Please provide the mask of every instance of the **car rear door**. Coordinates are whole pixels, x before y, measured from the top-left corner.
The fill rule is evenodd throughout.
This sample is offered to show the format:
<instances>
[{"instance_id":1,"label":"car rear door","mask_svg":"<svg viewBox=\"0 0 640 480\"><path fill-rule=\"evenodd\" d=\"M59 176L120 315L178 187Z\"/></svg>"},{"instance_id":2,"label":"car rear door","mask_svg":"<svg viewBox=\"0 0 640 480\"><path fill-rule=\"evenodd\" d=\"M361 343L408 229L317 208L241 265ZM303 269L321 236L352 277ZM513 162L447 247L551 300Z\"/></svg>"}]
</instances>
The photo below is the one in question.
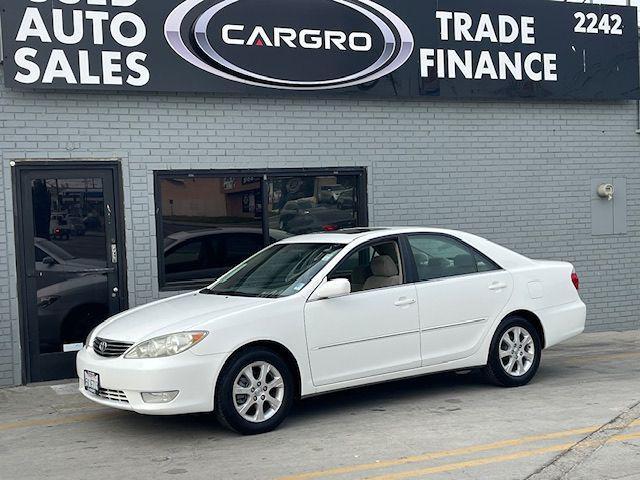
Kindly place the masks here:
<instances>
[{"instance_id":1,"label":"car rear door","mask_svg":"<svg viewBox=\"0 0 640 480\"><path fill-rule=\"evenodd\" d=\"M407 236L415 262L417 280L416 289L420 312L422 365L427 366L469 357L477 350L487 330L506 305L513 291L513 281L510 273L502 269L486 256L452 236L439 234L417 234Z\"/></svg>"}]
</instances>

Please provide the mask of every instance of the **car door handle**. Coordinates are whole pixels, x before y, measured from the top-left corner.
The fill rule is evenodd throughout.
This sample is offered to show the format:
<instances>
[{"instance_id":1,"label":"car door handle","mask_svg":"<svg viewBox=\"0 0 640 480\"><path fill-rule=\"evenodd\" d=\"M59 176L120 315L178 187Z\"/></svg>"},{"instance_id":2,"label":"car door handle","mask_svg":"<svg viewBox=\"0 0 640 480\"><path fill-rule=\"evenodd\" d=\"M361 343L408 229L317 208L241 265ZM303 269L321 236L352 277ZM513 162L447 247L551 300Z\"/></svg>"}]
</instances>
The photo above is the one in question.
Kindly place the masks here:
<instances>
[{"instance_id":1,"label":"car door handle","mask_svg":"<svg viewBox=\"0 0 640 480\"><path fill-rule=\"evenodd\" d=\"M507 284L502 282L495 282L491 284L490 284L488 288L492 291L499 291L504 289L507 288Z\"/></svg>"},{"instance_id":2,"label":"car door handle","mask_svg":"<svg viewBox=\"0 0 640 480\"><path fill-rule=\"evenodd\" d=\"M394 302L394 305L399 307L406 306L410 305L415 303L417 301L415 299L402 297L403 298L401 298Z\"/></svg>"}]
</instances>

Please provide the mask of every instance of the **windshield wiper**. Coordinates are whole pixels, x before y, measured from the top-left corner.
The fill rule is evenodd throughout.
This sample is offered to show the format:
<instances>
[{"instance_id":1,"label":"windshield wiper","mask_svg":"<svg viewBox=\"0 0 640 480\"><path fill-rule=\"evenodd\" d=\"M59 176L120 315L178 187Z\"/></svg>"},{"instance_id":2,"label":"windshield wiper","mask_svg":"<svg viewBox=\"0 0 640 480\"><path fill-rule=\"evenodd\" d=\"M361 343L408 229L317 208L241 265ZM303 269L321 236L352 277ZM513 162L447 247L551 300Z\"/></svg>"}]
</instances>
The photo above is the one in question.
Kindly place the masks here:
<instances>
[{"instance_id":1,"label":"windshield wiper","mask_svg":"<svg viewBox=\"0 0 640 480\"><path fill-rule=\"evenodd\" d=\"M249 297L253 297L257 296L252 294L241 292L240 292L233 290L222 290L216 291L208 289L204 289L208 291L205 292L201 291L201 293L208 294L226 296L232 296Z\"/></svg>"}]
</instances>

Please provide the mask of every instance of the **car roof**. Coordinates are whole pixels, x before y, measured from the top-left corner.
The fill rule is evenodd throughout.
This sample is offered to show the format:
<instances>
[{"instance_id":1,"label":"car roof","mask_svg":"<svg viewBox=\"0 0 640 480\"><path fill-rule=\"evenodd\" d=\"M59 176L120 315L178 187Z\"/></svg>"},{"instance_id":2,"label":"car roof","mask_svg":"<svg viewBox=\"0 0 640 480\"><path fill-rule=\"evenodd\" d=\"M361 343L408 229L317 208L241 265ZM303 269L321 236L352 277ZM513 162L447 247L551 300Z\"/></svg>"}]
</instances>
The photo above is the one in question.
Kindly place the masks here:
<instances>
[{"instance_id":1,"label":"car roof","mask_svg":"<svg viewBox=\"0 0 640 480\"><path fill-rule=\"evenodd\" d=\"M334 243L347 245L353 243L361 244L374 239L391 235L419 233L432 233L452 236L459 239L477 249L497 263L503 268L514 268L530 264L534 261L527 257L482 237L470 233L452 229L421 227L381 227L377 228L361 228L341 230L296 236L281 240L278 244L293 243Z\"/></svg>"},{"instance_id":2,"label":"car roof","mask_svg":"<svg viewBox=\"0 0 640 480\"><path fill-rule=\"evenodd\" d=\"M365 241L369 239L373 239L390 235L412 233L437 233L453 235L459 237L465 233L453 230L437 228L415 227L363 227L361 228L351 228L332 231L300 235L285 239L280 243L331 243L348 244L357 240Z\"/></svg>"},{"instance_id":3,"label":"car roof","mask_svg":"<svg viewBox=\"0 0 640 480\"><path fill-rule=\"evenodd\" d=\"M210 228L181 231L170 234L165 237L168 238L179 241L195 238L203 236L222 234L237 234L241 233L262 235L262 227L212 227ZM270 229L270 234L271 238L278 240L286 238L291 235L279 230Z\"/></svg>"}]
</instances>

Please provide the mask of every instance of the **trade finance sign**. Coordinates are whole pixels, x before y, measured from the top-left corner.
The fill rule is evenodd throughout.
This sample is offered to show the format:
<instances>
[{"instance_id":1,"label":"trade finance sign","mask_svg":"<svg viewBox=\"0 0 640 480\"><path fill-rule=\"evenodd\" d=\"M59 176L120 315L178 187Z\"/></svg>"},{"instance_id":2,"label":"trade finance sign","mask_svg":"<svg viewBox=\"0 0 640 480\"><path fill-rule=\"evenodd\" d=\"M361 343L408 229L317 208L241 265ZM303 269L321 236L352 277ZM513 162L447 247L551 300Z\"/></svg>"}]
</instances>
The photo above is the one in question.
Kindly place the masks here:
<instances>
[{"instance_id":1,"label":"trade finance sign","mask_svg":"<svg viewBox=\"0 0 640 480\"><path fill-rule=\"evenodd\" d=\"M2 12L5 82L8 86L26 88L182 92L308 92L341 92L369 96L489 98L640 99L636 8L534 0L87 0L11 0Z\"/></svg>"}]
</instances>

